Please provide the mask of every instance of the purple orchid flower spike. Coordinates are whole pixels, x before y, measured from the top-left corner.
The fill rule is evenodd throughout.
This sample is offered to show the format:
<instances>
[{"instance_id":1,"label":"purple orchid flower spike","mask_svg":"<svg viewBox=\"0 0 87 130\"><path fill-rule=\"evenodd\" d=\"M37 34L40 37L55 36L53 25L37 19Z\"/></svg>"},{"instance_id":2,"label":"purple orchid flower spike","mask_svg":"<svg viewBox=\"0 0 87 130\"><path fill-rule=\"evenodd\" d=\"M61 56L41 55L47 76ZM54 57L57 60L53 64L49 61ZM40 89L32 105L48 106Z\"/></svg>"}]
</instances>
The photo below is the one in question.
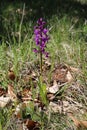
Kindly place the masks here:
<instances>
[{"instance_id":1,"label":"purple orchid flower spike","mask_svg":"<svg viewBox=\"0 0 87 130\"><path fill-rule=\"evenodd\" d=\"M43 53L47 58L48 56L48 52L45 51L46 47L47 44L49 39L50 39L48 34L49 30L45 27L46 23L41 17L37 22L37 24L34 28L34 38L37 48L34 48L34 52L37 53L41 54L40 55L40 71L41 73L40 74L42 75L42 57Z\"/></svg>"},{"instance_id":2,"label":"purple orchid flower spike","mask_svg":"<svg viewBox=\"0 0 87 130\"><path fill-rule=\"evenodd\" d=\"M37 21L37 24L34 28L34 38L36 45L37 47L38 45L38 49L34 49L34 52L37 53L41 53L45 55L47 58L47 54L49 54L45 51L46 45L49 39L48 32L49 31L45 26L46 22L41 18Z\"/></svg>"}]
</instances>

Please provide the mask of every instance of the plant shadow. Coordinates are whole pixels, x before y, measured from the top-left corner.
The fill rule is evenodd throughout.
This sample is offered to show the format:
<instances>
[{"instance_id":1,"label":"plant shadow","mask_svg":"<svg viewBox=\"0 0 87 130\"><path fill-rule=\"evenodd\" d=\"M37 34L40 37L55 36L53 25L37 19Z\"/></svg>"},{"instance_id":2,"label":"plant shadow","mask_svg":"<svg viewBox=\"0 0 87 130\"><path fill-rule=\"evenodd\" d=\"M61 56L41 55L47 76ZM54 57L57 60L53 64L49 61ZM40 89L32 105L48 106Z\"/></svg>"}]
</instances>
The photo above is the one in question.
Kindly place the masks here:
<instances>
[{"instance_id":1,"label":"plant shadow","mask_svg":"<svg viewBox=\"0 0 87 130\"><path fill-rule=\"evenodd\" d=\"M6 29L8 25L8 21L10 21L10 25L16 24L14 22L14 16L15 14L16 20L15 22L19 22L17 23L20 24L20 21L22 16L24 4L25 4L25 11L23 23L25 24L30 22L28 21L36 22L37 19L41 17L45 18L46 19L51 19L53 15L55 15L60 19L65 16L68 16L70 18L74 17L78 17L80 19L81 23L83 22L85 22L83 21L87 19L87 2L86 4L82 4L79 2L77 2L73 0L54 0L56 1L50 0L37 0L39 1L35 0L34 1L30 0L21 0L23 1L19 0L15 1L16 0L8 0L10 1L5 0L5 2L1 1L0 6L0 24L1 22L0 31L0 40L5 34L6 36Z\"/></svg>"}]
</instances>

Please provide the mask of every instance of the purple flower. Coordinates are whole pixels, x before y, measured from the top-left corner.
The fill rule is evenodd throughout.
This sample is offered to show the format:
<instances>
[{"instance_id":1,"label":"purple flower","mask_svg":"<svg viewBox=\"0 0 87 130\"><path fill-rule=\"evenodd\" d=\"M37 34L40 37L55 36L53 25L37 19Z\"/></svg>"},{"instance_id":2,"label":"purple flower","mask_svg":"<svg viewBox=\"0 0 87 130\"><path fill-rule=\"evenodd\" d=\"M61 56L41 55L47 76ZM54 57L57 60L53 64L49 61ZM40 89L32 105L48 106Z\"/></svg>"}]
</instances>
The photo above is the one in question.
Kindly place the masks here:
<instances>
[{"instance_id":1,"label":"purple flower","mask_svg":"<svg viewBox=\"0 0 87 130\"><path fill-rule=\"evenodd\" d=\"M46 22L41 18L37 21L37 24L34 28L34 38L36 45L37 47L38 45L38 49L34 49L34 52L37 53L41 53L45 55L47 57L48 57L48 53L45 51L46 45L49 39L48 33L49 31L45 26Z\"/></svg>"},{"instance_id":2,"label":"purple flower","mask_svg":"<svg viewBox=\"0 0 87 130\"><path fill-rule=\"evenodd\" d=\"M37 22L38 25L45 25L46 24L45 20L44 22L42 18L40 18Z\"/></svg>"},{"instance_id":3,"label":"purple flower","mask_svg":"<svg viewBox=\"0 0 87 130\"><path fill-rule=\"evenodd\" d=\"M38 53L38 49L37 51L36 47L33 51L36 53Z\"/></svg>"},{"instance_id":4,"label":"purple flower","mask_svg":"<svg viewBox=\"0 0 87 130\"><path fill-rule=\"evenodd\" d=\"M39 34L40 30L39 29L35 29L34 33L35 35Z\"/></svg>"},{"instance_id":5,"label":"purple flower","mask_svg":"<svg viewBox=\"0 0 87 130\"><path fill-rule=\"evenodd\" d=\"M48 30L49 29L44 28L43 31L44 34L47 34Z\"/></svg>"}]
</instances>

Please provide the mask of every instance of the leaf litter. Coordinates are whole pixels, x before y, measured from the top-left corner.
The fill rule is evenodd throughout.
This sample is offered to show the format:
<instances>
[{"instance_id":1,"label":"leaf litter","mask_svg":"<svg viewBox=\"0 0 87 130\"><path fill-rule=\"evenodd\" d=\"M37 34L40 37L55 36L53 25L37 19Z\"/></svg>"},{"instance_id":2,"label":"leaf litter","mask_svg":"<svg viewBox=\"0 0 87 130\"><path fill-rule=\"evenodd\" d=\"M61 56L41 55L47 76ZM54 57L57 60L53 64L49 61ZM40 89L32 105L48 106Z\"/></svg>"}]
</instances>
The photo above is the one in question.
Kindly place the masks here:
<instances>
[{"instance_id":1,"label":"leaf litter","mask_svg":"<svg viewBox=\"0 0 87 130\"><path fill-rule=\"evenodd\" d=\"M83 124L85 124L87 122L82 120L80 121L72 115L66 113L72 112L74 114L76 113L85 114L86 108L82 100L80 104L80 98L78 102L78 100L79 94L84 95L83 88L84 87L79 84L78 86L78 82L74 80L74 74L79 74L77 73L82 72L77 68L72 67L66 64L60 64L54 67L51 74L51 80L49 83L47 76L48 73L51 67L51 63L45 59L44 61L43 70L43 80L47 85L47 99L49 102L48 109L45 106L41 100L39 96L38 89L37 80L38 82L38 72L40 68L37 65L37 70L34 70L31 65L31 69L29 71L29 68L25 70L21 70L20 75L17 81L16 80L17 84L20 84L19 87L22 85L22 89L17 90L17 92L16 92L13 84L8 84L7 89L7 91L6 91L0 87L0 107L3 108L7 106L7 105L10 101L14 103L20 101L16 107L15 110L13 118L14 118L17 120L22 120L21 127L24 130L26 129L24 127L29 130L29 129L34 130L32 129L39 130L40 124L41 126L40 122L27 118L25 121L21 115L21 110L26 108L30 101L34 103L34 109L38 107L38 108L42 108L39 110L42 111L43 110L45 114L50 113L47 111L50 109L52 113L58 113L67 115L67 117L71 118L77 128L80 125L78 124L83 125L85 127L87 126ZM10 70L8 73L8 78L14 82L16 75L15 75L13 70ZM36 88L35 98L33 95L35 91ZM33 85L33 90L31 86L31 85ZM9 81L10 83L12 82L10 81ZM5 98L4 96L5 94Z\"/></svg>"}]
</instances>

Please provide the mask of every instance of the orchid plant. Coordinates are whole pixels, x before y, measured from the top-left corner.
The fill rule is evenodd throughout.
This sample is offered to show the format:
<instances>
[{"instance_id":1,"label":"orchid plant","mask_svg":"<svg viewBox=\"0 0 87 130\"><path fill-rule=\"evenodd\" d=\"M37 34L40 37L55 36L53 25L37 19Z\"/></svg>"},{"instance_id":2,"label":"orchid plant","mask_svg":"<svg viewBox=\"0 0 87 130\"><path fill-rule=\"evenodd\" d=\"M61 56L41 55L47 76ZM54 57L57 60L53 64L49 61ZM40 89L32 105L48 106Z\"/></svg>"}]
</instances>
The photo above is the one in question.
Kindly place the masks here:
<instances>
[{"instance_id":1,"label":"orchid plant","mask_svg":"<svg viewBox=\"0 0 87 130\"><path fill-rule=\"evenodd\" d=\"M49 35L48 34L49 30L45 27L46 23L41 17L37 22L37 24L34 28L34 38L36 45L38 48L34 48L34 52L37 53L41 54L40 55L40 73L42 76L42 55L46 55L44 56L48 57L48 52L46 52L45 48L46 50L46 44L47 44L49 39Z\"/></svg>"}]
</instances>

